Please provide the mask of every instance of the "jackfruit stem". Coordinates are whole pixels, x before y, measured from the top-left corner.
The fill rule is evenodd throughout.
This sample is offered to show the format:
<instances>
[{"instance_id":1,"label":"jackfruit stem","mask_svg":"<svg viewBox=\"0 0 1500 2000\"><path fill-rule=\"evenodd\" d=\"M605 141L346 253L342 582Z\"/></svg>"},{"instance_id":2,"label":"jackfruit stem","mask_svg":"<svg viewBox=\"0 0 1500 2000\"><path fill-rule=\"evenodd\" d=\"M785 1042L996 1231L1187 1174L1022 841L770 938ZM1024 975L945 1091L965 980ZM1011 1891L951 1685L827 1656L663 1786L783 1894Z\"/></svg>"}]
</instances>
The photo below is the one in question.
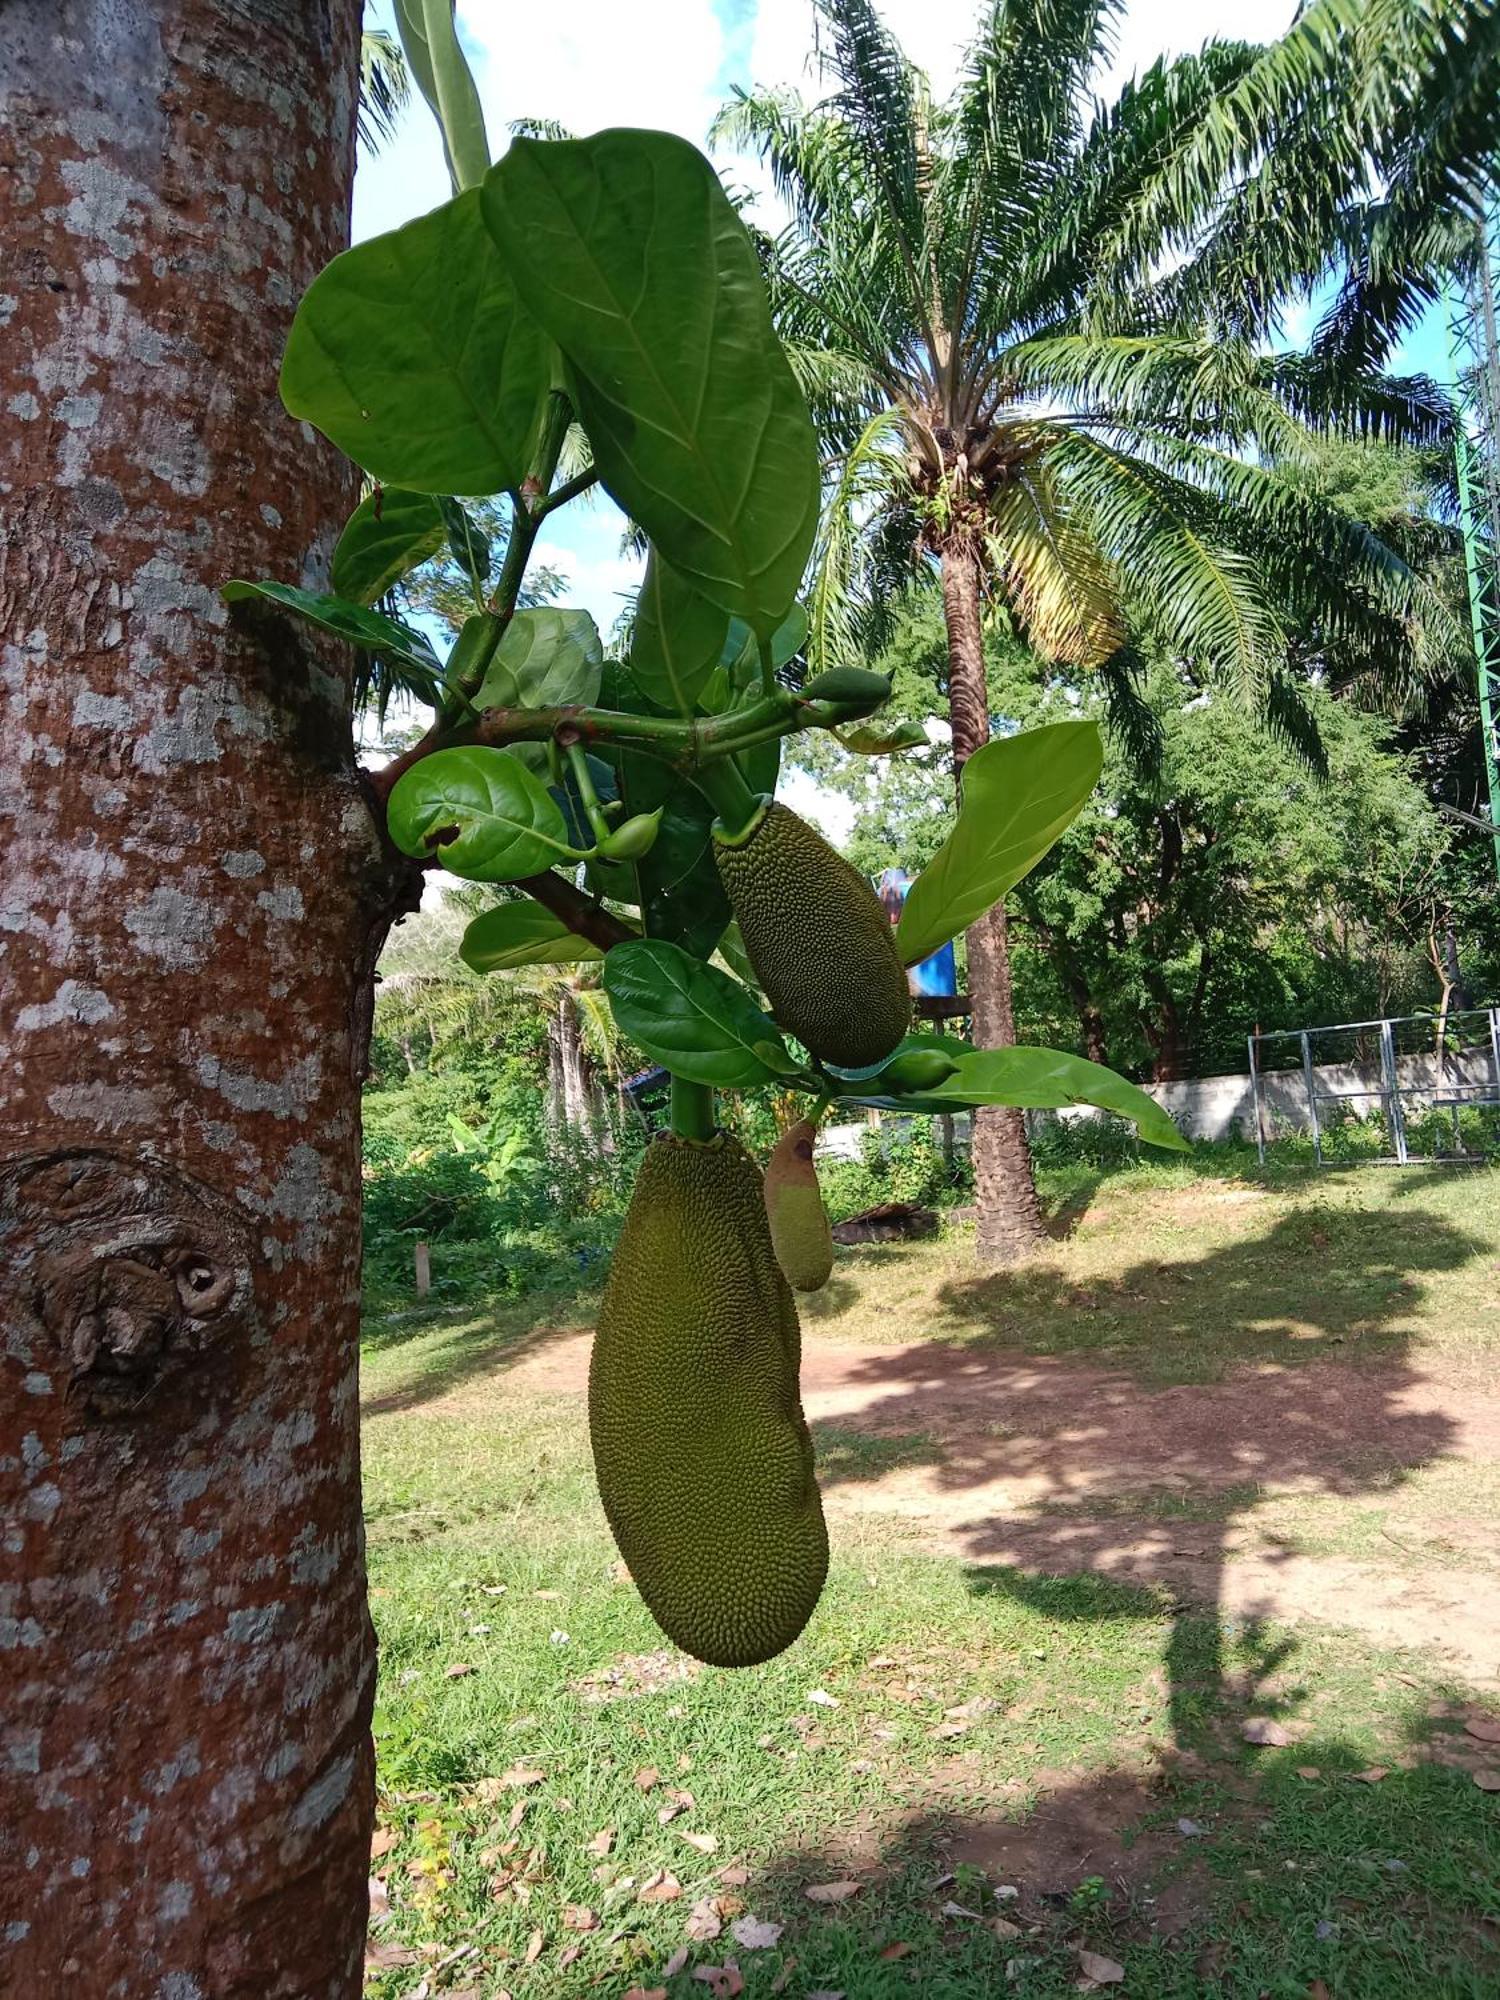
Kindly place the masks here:
<instances>
[{"instance_id":1,"label":"jackfruit stem","mask_svg":"<svg viewBox=\"0 0 1500 2000\"><path fill-rule=\"evenodd\" d=\"M671 1081L671 1129L677 1137L700 1142L711 1141L716 1130L712 1087L674 1075Z\"/></svg>"},{"instance_id":2,"label":"jackfruit stem","mask_svg":"<svg viewBox=\"0 0 1500 2000\"><path fill-rule=\"evenodd\" d=\"M693 772L694 782L718 812L720 837L733 844L741 840L753 829L766 804L764 797L750 790L732 757L725 757L704 764Z\"/></svg>"}]
</instances>

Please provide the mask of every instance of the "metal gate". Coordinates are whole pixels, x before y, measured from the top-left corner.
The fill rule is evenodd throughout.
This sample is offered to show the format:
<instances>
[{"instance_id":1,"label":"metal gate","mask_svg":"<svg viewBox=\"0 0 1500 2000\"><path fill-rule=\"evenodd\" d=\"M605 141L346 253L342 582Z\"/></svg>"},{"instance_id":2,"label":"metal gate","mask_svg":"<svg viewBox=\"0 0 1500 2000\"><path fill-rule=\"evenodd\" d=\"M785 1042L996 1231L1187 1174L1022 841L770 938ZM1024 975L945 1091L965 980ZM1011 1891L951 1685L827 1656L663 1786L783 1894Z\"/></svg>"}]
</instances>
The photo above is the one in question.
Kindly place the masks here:
<instances>
[{"instance_id":1,"label":"metal gate","mask_svg":"<svg viewBox=\"0 0 1500 2000\"><path fill-rule=\"evenodd\" d=\"M1248 1048L1259 1157L1264 1164L1268 1144L1290 1132L1309 1132L1318 1164L1476 1164L1500 1154L1500 1006L1450 1013L1444 1020L1432 1015L1389 1018L1251 1035ZM1372 1151L1377 1121L1388 1144Z\"/></svg>"}]
</instances>

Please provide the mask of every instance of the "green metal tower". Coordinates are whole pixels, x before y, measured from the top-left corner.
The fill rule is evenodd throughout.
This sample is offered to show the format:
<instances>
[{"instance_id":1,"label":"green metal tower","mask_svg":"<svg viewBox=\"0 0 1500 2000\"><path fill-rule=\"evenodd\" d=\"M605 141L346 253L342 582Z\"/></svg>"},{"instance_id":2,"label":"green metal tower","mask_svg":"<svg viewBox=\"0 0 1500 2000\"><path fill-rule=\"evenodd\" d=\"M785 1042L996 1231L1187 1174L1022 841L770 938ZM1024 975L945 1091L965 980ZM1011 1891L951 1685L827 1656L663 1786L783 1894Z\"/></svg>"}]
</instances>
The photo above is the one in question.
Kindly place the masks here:
<instances>
[{"instance_id":1,"label":"green metal tower","mask_svg":"<svg viewBox=\"0 0 1500 2000\"><path fill-rule=\"evenodd\" d=\"M1492 208L1484 225L1476 225L1475 253L1468 275L1455 292L1450 321L1453 359L1461 416L1456 448L1458 486L1477 674L1490 823L1493 830L1497 874L1500 870L1500 659L1500 209Z\"/></svg>"}]
</instances>

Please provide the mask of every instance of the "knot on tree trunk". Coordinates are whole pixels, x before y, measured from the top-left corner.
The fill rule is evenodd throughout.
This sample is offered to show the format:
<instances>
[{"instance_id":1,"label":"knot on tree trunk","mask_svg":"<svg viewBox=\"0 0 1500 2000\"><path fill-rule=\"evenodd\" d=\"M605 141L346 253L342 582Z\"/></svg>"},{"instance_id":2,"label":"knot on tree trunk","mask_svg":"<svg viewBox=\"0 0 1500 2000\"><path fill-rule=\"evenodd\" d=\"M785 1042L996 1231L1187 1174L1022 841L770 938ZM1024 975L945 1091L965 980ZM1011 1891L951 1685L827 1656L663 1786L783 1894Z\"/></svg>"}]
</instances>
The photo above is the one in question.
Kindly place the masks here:
<instances>
[{"instance_id":1,"label":"knot on tree trunk","mask_svg":"<svg viewBox=\"0 0 1500 2000\"><path fill-rule=\"evenodd\" d=\"M99 1151L78 1150L25 1156L0 1164L0 1266L9 1274L16 1324L9 1343L13 1356L30 1370L63 1380L67 1390L96 1415L117 1416L133 1410L160 1382L248 1325L253 1311L249 1235L243 1219L220 1195L176 1170Z\"/></svg>"}]
</instances>

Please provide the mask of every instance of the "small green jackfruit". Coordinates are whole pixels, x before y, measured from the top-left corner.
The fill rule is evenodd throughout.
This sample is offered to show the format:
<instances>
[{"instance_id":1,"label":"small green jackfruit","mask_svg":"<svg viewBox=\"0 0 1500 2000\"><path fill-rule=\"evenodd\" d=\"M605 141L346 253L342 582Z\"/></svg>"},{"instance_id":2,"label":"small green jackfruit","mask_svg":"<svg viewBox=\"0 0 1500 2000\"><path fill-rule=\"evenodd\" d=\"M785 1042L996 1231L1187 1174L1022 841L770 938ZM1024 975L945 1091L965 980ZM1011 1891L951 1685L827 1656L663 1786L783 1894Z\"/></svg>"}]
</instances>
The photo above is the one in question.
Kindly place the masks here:
<instances>
[{"instance_id":1,"label":"small green jackfruit","mask_svg":"<svg viewBox=\"0 0 1500 2000\"><path fill-rule=\"evenodd\" d=\"M714 848L720 877L737 919L748 958L778 1021L823 1062L855 1070L881 1061L907 1033L911 1017L911 999L889 919L866 880L794 812L772 800L752 822L748 832L730 839L715 825Z\"/></svg>"},{"instance_id":2,"label":"small green jackfruit","mask_svg":"<svg viewBox=\"0 0 1500 2000\"><path fill-rule=\"evenodd\" d=\"M772 1249L759 1168L737 1141L721 1133L708 1143L660 1136L646 1154L617 1247L600 1312L590 1369L589 1416L598 1487L617 1545L652 1615L676 1644L709 1664L746 1667L774 1656L796 1639L815 1607L827 1572L828 1542L799 1392L800 1330L795 1306Z\"/></svg>"},{"instance_id":3,"label":"small green jackfruit","mask_svg":"<svg viewBox=\"0 0 1500 2000\"><path fill-rule=\"evenodd\" d=\"M804 1119L788 1129L777 1142L768 1162L763 1186L773 1248L780 1268L794 1290L811 1293L822 1288L833 1271L833 1242L827 1213L821 1197L814 1160L815 1125Z\"/></svg>"}]
</instances>

